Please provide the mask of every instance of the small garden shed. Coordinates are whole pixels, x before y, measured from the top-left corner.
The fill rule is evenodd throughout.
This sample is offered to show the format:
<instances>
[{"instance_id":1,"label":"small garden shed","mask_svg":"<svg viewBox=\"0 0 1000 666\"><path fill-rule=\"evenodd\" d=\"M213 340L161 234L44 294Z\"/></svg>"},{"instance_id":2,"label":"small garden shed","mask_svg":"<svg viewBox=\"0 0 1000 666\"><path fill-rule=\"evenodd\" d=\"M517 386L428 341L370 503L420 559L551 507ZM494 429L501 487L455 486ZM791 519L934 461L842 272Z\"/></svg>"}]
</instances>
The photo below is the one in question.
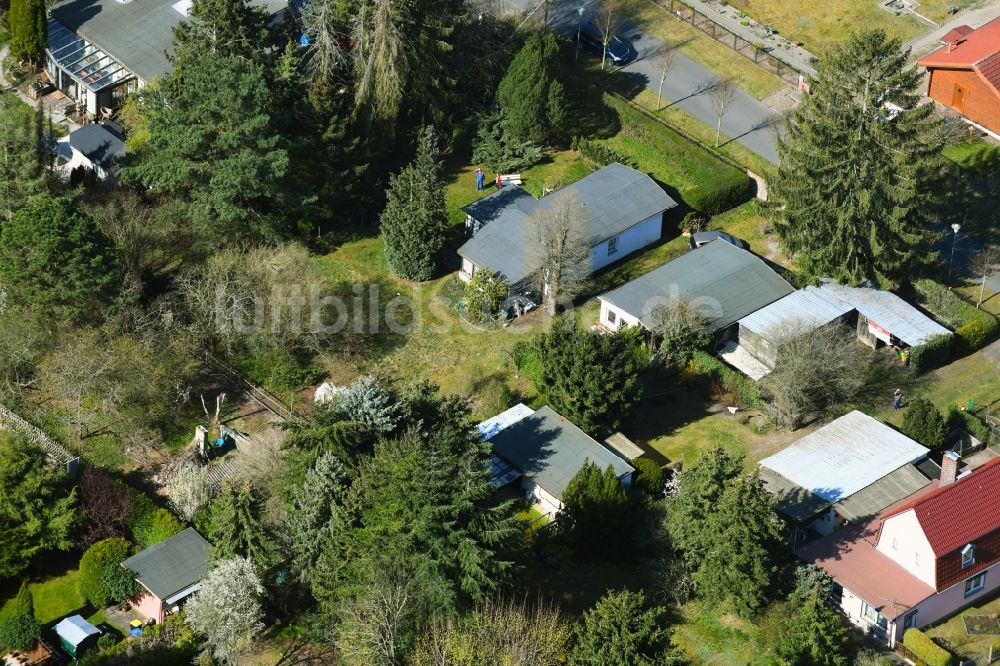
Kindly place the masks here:
<instances>
[{"instance_id":1,"label":"small garden shed","mask_svg":"<svg viewBox=\"0 0 1000 666\"><path fill-rule=\"evenodd\" d=\"M64 618L52 628L59 640L60 647L69 655L75 659L79 657L85 649L94 644L102 632L95 626L88 622L81 615L74 615Z\"/></svg>"}]
</instances>

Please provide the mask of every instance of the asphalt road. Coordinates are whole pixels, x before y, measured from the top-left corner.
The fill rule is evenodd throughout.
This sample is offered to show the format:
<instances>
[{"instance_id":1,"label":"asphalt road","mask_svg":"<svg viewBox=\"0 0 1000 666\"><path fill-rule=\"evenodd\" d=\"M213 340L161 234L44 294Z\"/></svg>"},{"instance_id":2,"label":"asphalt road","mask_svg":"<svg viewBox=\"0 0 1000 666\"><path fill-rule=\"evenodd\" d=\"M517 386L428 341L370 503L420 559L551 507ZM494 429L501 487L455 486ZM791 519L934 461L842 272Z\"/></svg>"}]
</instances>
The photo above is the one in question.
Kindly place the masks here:
<instances>
[{"instance_id":1,"label":"asphalt road","mask_svg":"<svg viewBox=\"0 0 1000 666\"><path fill-rule=\"evenodd\" d=\"M777 163L777 117L775 112L743 91L738 89L722 120L722 135L738 142L770 162ZM664 105L671 104L714 128L718 119L711 102L710 83L717 77L713 72L678 52L663 87ZM619 33L632 42L637 52L637 58L622 69L635 77L635 83L644 85L655 93L660 81L651 57L663 48L663 43L638 29L625 26ZM597 3L593 1L551 0L549 7L549 25L555 32L573 38L581 21L578 9L584 7L583 21L589 20L595 11ZM522 11L530 11L536 8L536 16L540 16L545 7L539 7L538 0L508 0ZM589 51L586 57L597 57ZM732 58L743 58L734 52Z\"/></svg>"}]
</instances>

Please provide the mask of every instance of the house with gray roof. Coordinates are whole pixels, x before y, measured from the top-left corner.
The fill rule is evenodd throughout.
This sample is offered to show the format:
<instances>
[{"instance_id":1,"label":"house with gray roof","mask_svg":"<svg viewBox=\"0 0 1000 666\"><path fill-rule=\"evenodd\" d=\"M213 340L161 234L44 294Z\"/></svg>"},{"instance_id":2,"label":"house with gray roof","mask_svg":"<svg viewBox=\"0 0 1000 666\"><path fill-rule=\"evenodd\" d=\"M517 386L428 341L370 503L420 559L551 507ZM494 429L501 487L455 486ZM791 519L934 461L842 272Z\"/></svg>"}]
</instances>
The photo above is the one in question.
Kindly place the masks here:
<instances>
[{"instance_id":1,"label":"house with gray roof","mask_svg":"<svg viewBox=\"0 0 1000 666\"><path fill-rule=\"evenodd\" d=\"M711 331L724 338L732 326L742 318L793 292L793 287L756 255L722 240L713 240L619 287L599 296L601 306L599 323L603 328L614 331L627 326L642 326L652 332L656 327L656 314L659 309L683 300L704 316Z\"/></svg>"},{"instance_id":2,"label":"house with gray roof","mask_svg":"<svg viewBox=\"0 0 1000 666\"><path fill-rule=\"evenodd\" d=\"M515 294L535 286L535 267L529 265L527 249L533 235L529 219L532 214L544 214L545 209L572 192L578 196L586 213L590 238L590 270L595 271L659 240L662 233L663 212L678 205L650 176L615 162L566 187L538 200L517 185L507 186L465 207L467 229L473 235L457 250L463 261L459 276L467 282L477 270L485 268L504 275Z\"/></svg>"},{"instance_id":3,"label":"house with gray roof","mask_svg":"<svg viewBox=\"0 0 1000 666\"><path fill-rule=\"evenodd\" d=\"M177 534L134 555L123 562L122 566L132 572L142 589L141 597L133 604L136 610L146 617L162 623L165 616L178 610L179 603L198 590L203 579L207 575L209 543L196 531L189 527Z\"/></svg>"},{"instance_id":4,"label":"house with gray roof","mask_svg":"<svg viewBox=\"0 0 1000 666\"><path fill-rule=\"evenodd\" d=\"M555 514L563 508L562 499L568 483L588 460L604 469L611 465L623 486L631 484L634 467L546 405L535 412L520 404L493 418L480 424L480 430L492 448L494 456L493 466L494 486L508 485L518 480L527 500L549 514Z\"/></svg>"},{"instance_id":5,"label":"house with gray roof","mask_svg":"<svg viewBox=\"0 0 1000 666\"><path fill-rule=\"evenodd\" d=\"M921 464L927 460L928 449L891 427L855 409L796 441L781 451L760 461L760 476L766 488L777 497L776 508L791 524L796 535L800 537L810 531L826 536L848 522L854 523L866 521L885 508L931 484L934 478L921 471Z\"/></svg>"},{"instance_id":6,"label":"house with gray roof","mask_svg":"<svg viewBox=\"0 0 1000 666\"><path fill-rule=\"evenodd\" d=\"M56 87L85 107L88 114L95 115L103 108L115 108L126 93L148 84L171 70L168 54L172 52L174 26L187 19L193 0L63 0L53 5L49 11L46 52L46 71ZM281 14L288 5L288 0L263 0L259 3L273 16Z\"/></svg>"}]
</instances>

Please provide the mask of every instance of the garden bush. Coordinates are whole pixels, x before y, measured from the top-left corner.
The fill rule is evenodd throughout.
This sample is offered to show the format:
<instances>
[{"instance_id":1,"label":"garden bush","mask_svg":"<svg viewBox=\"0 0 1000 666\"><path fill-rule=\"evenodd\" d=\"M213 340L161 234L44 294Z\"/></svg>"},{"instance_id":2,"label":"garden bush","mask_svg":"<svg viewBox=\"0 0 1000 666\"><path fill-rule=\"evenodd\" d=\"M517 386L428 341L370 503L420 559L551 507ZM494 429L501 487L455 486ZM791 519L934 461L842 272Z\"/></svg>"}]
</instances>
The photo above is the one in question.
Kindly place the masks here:
<instances>
[{"instance_id":1,"label":"garden bush","mask_svg":"<svg viewBox=\"0 0 1000 666\"><path fill-rule=\"evenodd\" d=\"M525 341L518 341L512 348L510 354L518 374L532 381L536 386L541 384L543 375L543 368L540 356L535 346Z\"/></svg>"},{"instance_id":2,"label":"garden bush","mask_svg":"<svg viewBox=\"0 0 1000 666\"><path fill-rule=\"evenodd\" d=\"M968 353L980 348L1000 331L1000 321L991 314L975 307L941 284L928 279L914 281L913 286L920 297L921 304L929 310L946 325L953 329L960 340L958 353Z\"/></svg>"},{"instance_id":3,"label":"garden bush","mask_svg":"<svg viewBox=\"0 0 1000 666\"><path fill-rule=\"evenodd\" d=\"M708 216L717 215L746 202L752 197L750 178L742 174L738 174L732 177L720 178L713 182L711 187L700 187L685 195L686 204Z\"/></svg>"},{"instance_id":4,"label":"garden bush","mask_svg":"<svg viewBox=\"0 0 1000 666\"><path fill-rule=\"evenodd\" d=\"M131 553L131 545L125 539L114 537L96 543L86 550L80 562L77 586L81 595L96 608L102 608L113 602L120 602L133 596L137 590L133 575L120 565Z\"/></svg>"},{"instance_id":5,"label":"garden bush","mask_svg":"<svg viewBox=\"0 0 1000 666\"><path fill-rule=\"evenodd\" d=\"M279 392L295 391L318 381L322 376L321 372L307 355L282 348L250 353L234 363L238 370L246 375L254 382L272 391Z\"/></svg>"},{"instance_id":6,"label":"garden bush","mask_svg":"<svg viewBox=\"0 0 1000 666\"><path fill-rule=\"evenodd\" d=\"M928 636L917 628L910 628L904 633L903 644L918 658L929 666L951 666L952 658L948 652L939 646Z\"/></svg>"},{"instance_id":7,"label":"garden bush","mask_svg":"<svg viewBox=\"0 0 1000 666\"><path fill-rule=\"evenodd\" d=\"M157 507L146 495L137 495L135 504L129 524L129 528L133 539L145 549L178 533L184 528L181 522L166 509Z\"/></svg>"},{"instance_id":8,"label":"garden bush","mask_svg":"<svg viewBox=\"0 0 1000 666\"><path fill-rule=\"evenodd\" d=\"M13 604L12 612L7 619L0 623L0 648L11 650L28 651L33 647L40 634L41 628L34 614L33 598L27 581L23 581Z\"/></svg>"},{"instance_id":9,"label":"garden bush","mask_svg":"<svg viewBox=\"0 0 1000 666\"><path fill-rule=\"evenodd\" d=\"M762 411L766 405L758 387L749 378L727 366L709 353L700 350L693 353L691 359L695 367L703 374L722 385L724 389L737 395L746 407Z\"/></svg>"},{"instance_id":10,"label":"garden bush","mask_svg":"<svg viewBox=\"0 0 1000 666\"><path fill-rule=\"evenodd\" d=\"M926 372L945 365L950 361L953 345L953 335L942 334L932 338L925 343L911 348L910 359L911 366L918 372Z\"/></svg>"},{"instance_id":11,"label":"garden bush","mask_svg":"<svg viewBox=\"0 0 1000 666\"><path fill-rule=\"evenodd\" d=\"M958 353L962 354L966 353L970 353L982 347L987 339L987 332L981 320L977 319L973 319L955 329L955 334L957 338Z\"/></svg>"},{"instance_id":12,"label":"garden bush","mask_svg":"<svg viewBox=\"0 0 1000 666\"><path fill-rule=\"evenodd\" d=\"M989 435L989 431L987 425L977 416L957 407L951 406L946 417L947 427L949 431L953 429L960 428L982 442L986 441Z\"/></svg>"},{"instance_id":13,"label":"garden bush","mask_svg":"<svg viewBox=\"0 0 1000 666\"><path fill-rule=\"evenodd\" d=\"M918 398L909 403L904 414L902 426L903 433L928 448L935 449L943 444L947 435L947 430L945 420L941 413L928 399Z\"/></svg>"},{"instance_id":14,"label":"garden bush","mask_svg":"<svg viewBox=\"0 0 1000 666\"><path fill-rule=\"evenodd\" d=\"M629 165L629 160L625 157L608 146L596 141L581 137L574 137L571 147L579 152L588 159L603 167L616 162L622 164Z\"/></svg>"}]
</instances>

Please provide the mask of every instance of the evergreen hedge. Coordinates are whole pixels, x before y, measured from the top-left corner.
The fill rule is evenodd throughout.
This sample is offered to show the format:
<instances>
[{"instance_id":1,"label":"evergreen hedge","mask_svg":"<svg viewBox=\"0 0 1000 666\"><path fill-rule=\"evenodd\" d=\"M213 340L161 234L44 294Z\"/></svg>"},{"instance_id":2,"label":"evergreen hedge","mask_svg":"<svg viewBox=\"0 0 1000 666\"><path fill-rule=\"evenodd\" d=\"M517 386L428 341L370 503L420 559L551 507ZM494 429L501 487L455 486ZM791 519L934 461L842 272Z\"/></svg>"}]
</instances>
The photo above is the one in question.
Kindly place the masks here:
<instances>
[{"instance_id":1,"label":"evergreen hedge","mask_svg":"<svg viewBox=\"0 0 1000 666\"><path fill-rule=\"evenodd\" d=\"M911 348L910 363L917 372L926 372L947 364L951 359L953 344L953 335L941 334L932 338L925 343Z\"/></svg>"},{"instance_id":2,"label":"evergreen hedge","mask_svg":"<svg viewBox=\"0 0 1000 666\"><path fill-rule=\"evenodd\" d=\"M929 279L922 279L914 282L913 287L919 296L922 304L944 323L954 330L959 339L958 347L955 351L963 354L977 350L1000 332L1000 321L993 315L970 304L942 285Z\"/></svg>"},{"instance_id":3,"label":"evergreen hedge","mask_svg":"<svg viewBox=\"0 0 1000 666\"><path fill-rule=\"evenodd\" d=\"M985 442L989 435L989 431L987 425L977 416L951 405L946 416L946 421L949 431L957 428L961 428L981 442Z\"/></svg>"},{"instance_id":4,"label":"evergreen hedge","mask_svg":"<svg viewBox=\"0 0 1000 666\"><path fill-rule=\"evenodd\" d=\"M626 165L631 166L630 162L627 158L608 146L596 141L582 137L574 137L571 144L571 148L578 151L585 157L593 162L603 167L616 162Z\"/></svg>"},{"instance_id":5,"label":"evergreen hedge","mask_svg":"<svg viewBox=\"0 0 1000 666\"><path fill-rule=\"evenodd\" d=\"M904 634L903 643L916 657L930 666L951 666L952 660L951 654L936 644L932 639L923 632L915 628L910 628Z\"/></svg>"}]
</instances>

